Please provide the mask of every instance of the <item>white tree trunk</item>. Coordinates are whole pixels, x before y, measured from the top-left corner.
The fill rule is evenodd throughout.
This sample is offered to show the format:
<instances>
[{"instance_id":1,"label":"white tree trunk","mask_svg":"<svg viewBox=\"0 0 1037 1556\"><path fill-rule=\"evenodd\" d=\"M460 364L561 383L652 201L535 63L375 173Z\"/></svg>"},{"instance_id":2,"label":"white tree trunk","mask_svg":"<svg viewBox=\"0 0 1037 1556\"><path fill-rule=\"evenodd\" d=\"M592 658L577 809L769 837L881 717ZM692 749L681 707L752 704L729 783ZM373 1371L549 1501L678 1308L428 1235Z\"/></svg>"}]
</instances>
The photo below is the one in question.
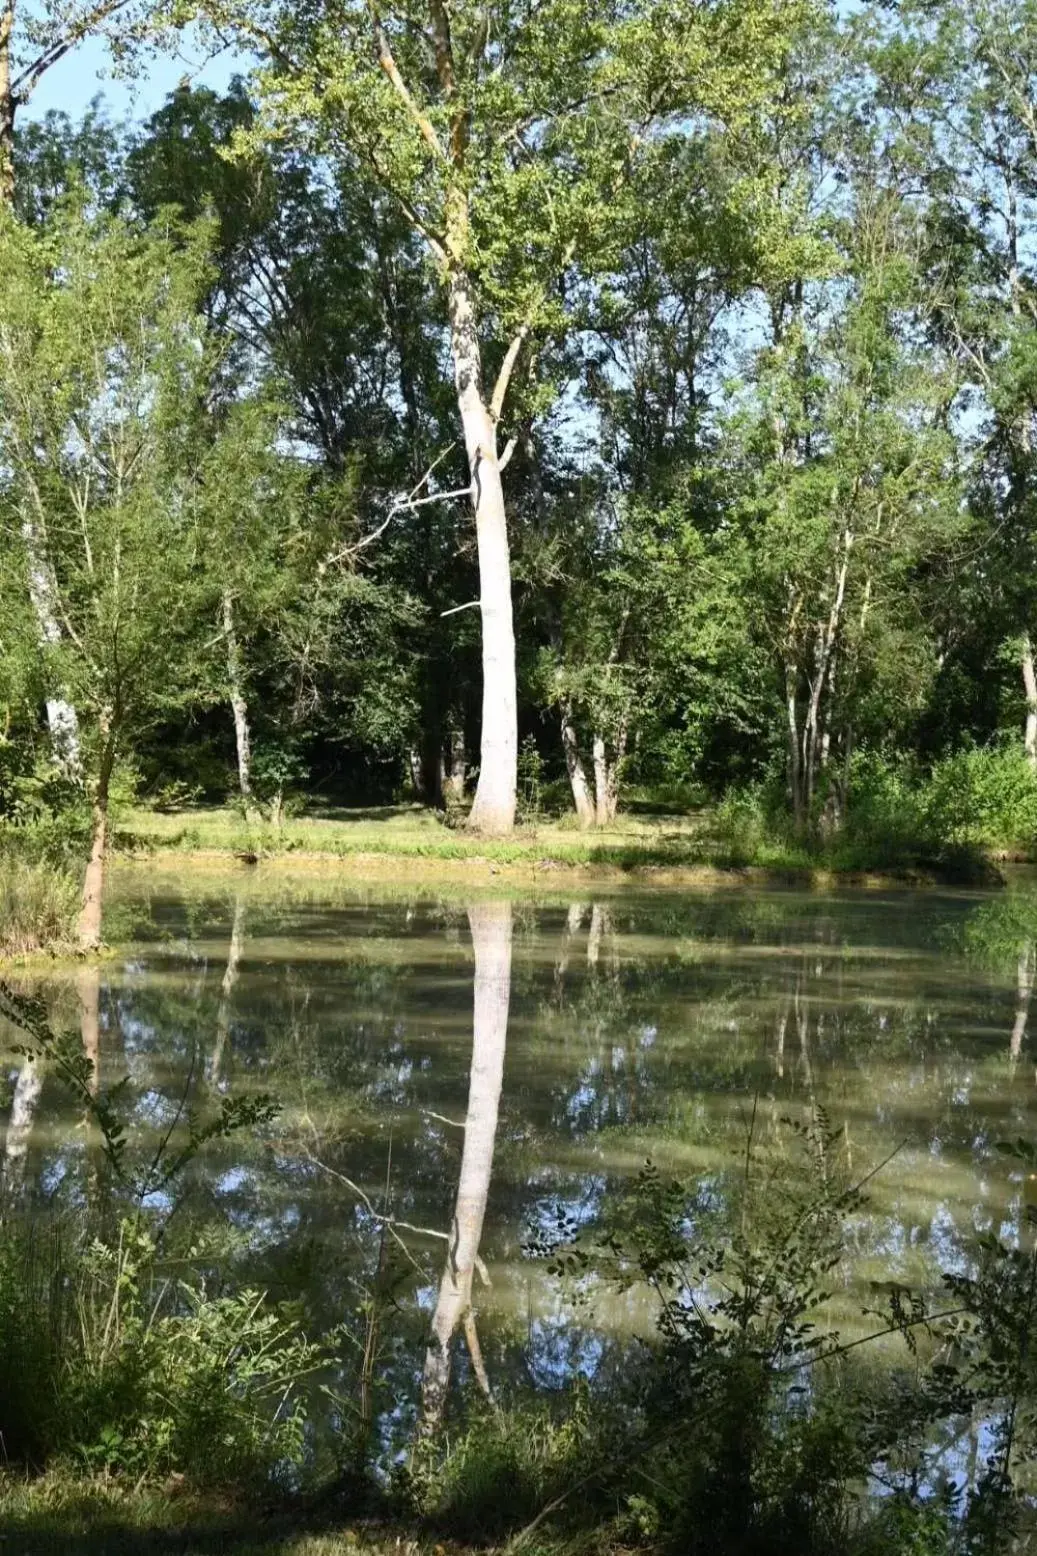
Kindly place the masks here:
<instances>
[{"instance_id":1,"label":"white tree trunk","mask_svg":"<svg viewBox=\"0 0 1037 1556\"><path fill-rule=\"evenodd\" d=\"M593 762L595 782L595 819L598 826L610 825L615 819L618 806L619 773L626 746L626 730L624 725L618 734L614 759L609 763L604 737L595 733L593 744Z\"/></svg>"},{"instance_id":2,"label":"white tree trunk","mask_svg":"<svg viewBox=\"0 0 1037 1556\"><path fill-rule=\"evenodd\" d=\"M600 733L594 733L592 746L595 787L595 819L599 826L605 825L607 820L608 765L604 738Z\"/></svg>"},{"instance_id":3,"label":"white tree trunk","mask_svg":"<svg viewBox=\"0 0 1037 1556\"><path fill-rule=\"evenodd\" d=\"M496 447L496 428L483 394L480 349L469 284L463 275L454 275L449 284L449 320L457 396L471 478L479 563L483 685L479 780L468 824L472 829L492 836L512 832L515 817L517 778L517 693L509 547L503 489Z\"/></svg>"},{"instance_id":4,"label":"white tree trunk","mask_svg":"<svg viewBox=\"0 0 1037 1556\"><path fill-rule=\"evenodd\" d=\"M1027 632L1023 637L1021 659L1021 665L1025 691L1027 708L1024 738L1024 750L1032 768L1037 772L1037 678L1030 636Z\"/></svg>"},{"instance_id":5,"label":"white tree trunk","mask_svg":"<svg viewBox=\"0 0 1037 1556\"><path fill-rule=\"evenodd\" d=\"M41 644L45 647L57 647L62 638L57 612L56 588L43 538L38 527L31 518L26 517L21 528L28 561L30 599ZM82 771L78 717L74 706L63 696L47 698L46 710L53 755L58 766L67 778L76 783L82 782Z\"/></svg>"},{"instance_id":6,"label":"white tree trunk","mask_svg":"<svg viewBox=\"0 0 1037 1556\"><path fill-rule=\"evenodd\" d=\"M229 700L234 721L240 794L248 814L254 810L251 780L251 742L247 703L243 692L240 656L234 624L233 602L229 591L224 591L222 603L223 624L226 647Z\"/></svg>"},{"instance_id":7,"label":"white tree trunk","mask_svg":"<svg viewBox=\"0 0 1037 1556\"><path fill-rule=\"evenodd\" d=\"M582 827L591 827L596 816L586 773L579 749L578 739L569 704L563 701L561 708L561 732L563 749L576 812Z\"/></svg>"},{"instance_id":8,"label":"white tree trunk","mask_svg":"<svg viewBox=\"0 0 1037 1556\"><path fill-rule=\"evenodd\" d=\"M488 1386L471 1313L471 1294L490 1185L505 1054L509 1008L512 943L512 903L491 901L470 906L468 913L475 955L473 1047L462 1159L446 1264L442 1277L424 1366L421 1430L424 1435L434 1433L442 1419L451 1373L451 1347L457 1328L464 1326L477 1375L485 1390Z\"/></svg>"}]
</instances>

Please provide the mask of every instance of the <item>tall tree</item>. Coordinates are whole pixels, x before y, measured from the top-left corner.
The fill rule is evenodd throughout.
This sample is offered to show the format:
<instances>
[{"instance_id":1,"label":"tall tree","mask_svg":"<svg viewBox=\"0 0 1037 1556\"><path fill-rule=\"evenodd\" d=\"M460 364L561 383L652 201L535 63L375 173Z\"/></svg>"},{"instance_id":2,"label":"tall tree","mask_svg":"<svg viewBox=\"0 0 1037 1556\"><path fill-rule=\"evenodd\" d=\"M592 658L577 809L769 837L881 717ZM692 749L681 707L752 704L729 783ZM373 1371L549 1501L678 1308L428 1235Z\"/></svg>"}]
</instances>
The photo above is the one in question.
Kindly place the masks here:
<instances>
[{"instance_id":1,"label":"tall tree","mask_svg":"<svg viewBox=\"0 0 1037 1556\"><path fill-rule=\"evenodd\" d=\"M497 443L515 367L528 342L563 331L571 320L563 283L579 265L596 261L613 237L617 202L650 127L677 126L694 117L737 120L771 86L784 54L791 7L755 0L701 7L666 1L637 8L560 3L521 9L405 0L388 10L351 0L302 13L295 7L270 12L221 2L206 8L217 28L230 28L268 61L259 82L267 124L279 135L296 136L319 152L359 167L391 192L433 258L440 282L478 544L483 671L480 775L470 823L486 832L508 832L514 821L517 748L517 695L509 542L502 475L510 449Z\"/></svg>"}]
</instances>

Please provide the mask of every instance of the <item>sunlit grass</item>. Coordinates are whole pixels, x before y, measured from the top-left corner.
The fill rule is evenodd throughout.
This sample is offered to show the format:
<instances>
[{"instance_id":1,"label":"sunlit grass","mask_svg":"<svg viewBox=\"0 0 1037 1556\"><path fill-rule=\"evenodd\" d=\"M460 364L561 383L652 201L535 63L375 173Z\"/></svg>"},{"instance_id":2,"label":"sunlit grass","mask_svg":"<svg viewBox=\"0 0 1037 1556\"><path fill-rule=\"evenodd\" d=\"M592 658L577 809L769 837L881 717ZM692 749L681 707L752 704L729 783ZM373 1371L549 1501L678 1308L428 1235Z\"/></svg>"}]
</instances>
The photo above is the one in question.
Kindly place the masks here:
<instances>
[{"instance_id":1,"label":"sunlit grass","mask_svg":"<svg viewBox=\"0 0 1037 1556\"><path fill-rule=\"evenodd\" d=\"M63 951L72 947L79 892L78 883L69 872L49 862L28 860L0 854L0 959L30 955L41 950Z\"/></svg>"},{"instance_id":2,"label":"sunlit grass","mask_svg":"<svg viewBox=\"0 0 1037 1556\"><path fill-rule=\"evenodd\" d=\"M470 863L529 869L567 867L621 871L759 870L822 882L840 868L790 840L753 833L743 836L709 812L661 816L623 815L612 826L583 832L565 817L522 822L506 841L479 837L447 826L436 811L414 805L333 811L288 818L279 829L264 822L251 822L232 808L197 809L168 814L138 808L125 815L116 844L127 852L171 851L197 855L230 853L248 858L315 857Z\"/></svg>"}]
</instances>

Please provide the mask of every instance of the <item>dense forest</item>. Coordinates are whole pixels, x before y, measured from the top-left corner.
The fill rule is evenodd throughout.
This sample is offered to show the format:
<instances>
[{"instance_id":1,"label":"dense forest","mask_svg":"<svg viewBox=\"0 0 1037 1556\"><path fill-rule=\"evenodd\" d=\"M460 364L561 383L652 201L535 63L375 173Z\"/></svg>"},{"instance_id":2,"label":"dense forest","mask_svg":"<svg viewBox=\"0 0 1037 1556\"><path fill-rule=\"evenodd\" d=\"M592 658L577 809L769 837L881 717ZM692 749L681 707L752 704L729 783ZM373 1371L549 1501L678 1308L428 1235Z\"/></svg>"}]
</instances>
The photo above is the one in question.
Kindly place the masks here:
<instances>
[{"instance_id":1,"label":"dense forest","mask_svg":"<svg viewBox=\"0 0 1037 1556\"><path fill-rule=\"evenodd\" d=\"M0 24L0 243L0 512L3 521L0 808L10 824L71 812L98 871L113 794L167 803L234 801L255 814L305 794L338 804L418 796L486 836L511 832L523 772L585 826L609 824L627 794L663 796L675 807L732 794L818 843L856 827L957 837L975 815L986 842L1026 843L1037 824L1033 447L1037 384L1037 16L1028 4L878 4L834 12L796 0L637 5L225 7L127 13L118 5ZM49 66L94 29L133 70L188 23L215 48L232 43L254 67L223 93L187 81L145 123L18 114Z\"/></svg>"}]
</instances>

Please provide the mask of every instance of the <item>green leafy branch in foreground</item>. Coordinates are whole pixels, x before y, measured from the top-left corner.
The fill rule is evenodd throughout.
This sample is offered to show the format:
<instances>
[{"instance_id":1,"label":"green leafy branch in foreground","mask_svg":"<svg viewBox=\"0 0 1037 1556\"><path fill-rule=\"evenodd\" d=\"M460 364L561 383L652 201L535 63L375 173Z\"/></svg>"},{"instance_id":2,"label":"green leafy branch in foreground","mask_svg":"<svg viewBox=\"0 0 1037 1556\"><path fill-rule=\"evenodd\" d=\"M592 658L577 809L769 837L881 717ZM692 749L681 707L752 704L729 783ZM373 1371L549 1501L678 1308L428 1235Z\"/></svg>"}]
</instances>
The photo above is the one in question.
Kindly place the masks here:
<instances>
[{"instance_id":1,"label":"green leafy branch in foreground","mask_svg":"<svg viewBox=\"0 0 1037 1556\"><path fill-rule=\"evenodd\" d=\"M215 1114L202 1120L187 1104L193 1076L193 1065L176 1111L145 1169L132 1175L126 1165L127 1134L122 1109L128 1090L128 1076L107 1088L98 1086L93 1062L84 1051L79 1036L71 1029L55 1033L42 1000L17 992L0 979L0 1016L5 1018L31 1040L14 1046L15 1052L36 1062L47 1061L99 1129L104 1154L116 1178L130 1189L138 1205L170 1185L208 1143L269 1124L279 1111L276 1101L267 1093L245 1098L223 1097ZM174 1134L182 1121L187 1134L176 1150L171 1149Z\"/></svg>"},{"instance_id":2,"label":"green leafy branch in foreground","mask_svg":"<svg viewBox=\"0 0 1037 1556\"><path fill-rule=\"evenodd\" d=\"M816 1106L805 1123L776 1117L760 1135L755 1104L743 1151L729 1173L681 1184L647 1162L629 1194L612 1206L604 1236L584 1240L562 1213L556 1230L534 1236L528 1252L549 1256L554 1272L569 1279L575 1301L588 1300L600 1285L624 1291L646 1284L655 1293L658 1343L626 1380L621 1430L605 1445L591 1478L602 1501L621 1507L616 1533L688 1552L750 1549L990 1553L1006 1550L1032 1513L1031 1492L1037 1457L1037 1251L1032 1213L1027 1215L1017 1248L992 1234L976 1239L966 1270L945 1271L924 1291L893 1281L880 1285L886 1306L861 1306L868 1332L845 1334L845 1306L854 1286L846 1255L868 1184L885 1162L862 1177L851 1173L842 1131ZM953 1443L965 1432L975 1438L975 1471L963 1482L953 1471ZM1035 1171L1037 1148L1022 1139L999 1149ZM879 1485L885 1493L875 1505L864 1488Z\"/></svg>"}]
</instances>

